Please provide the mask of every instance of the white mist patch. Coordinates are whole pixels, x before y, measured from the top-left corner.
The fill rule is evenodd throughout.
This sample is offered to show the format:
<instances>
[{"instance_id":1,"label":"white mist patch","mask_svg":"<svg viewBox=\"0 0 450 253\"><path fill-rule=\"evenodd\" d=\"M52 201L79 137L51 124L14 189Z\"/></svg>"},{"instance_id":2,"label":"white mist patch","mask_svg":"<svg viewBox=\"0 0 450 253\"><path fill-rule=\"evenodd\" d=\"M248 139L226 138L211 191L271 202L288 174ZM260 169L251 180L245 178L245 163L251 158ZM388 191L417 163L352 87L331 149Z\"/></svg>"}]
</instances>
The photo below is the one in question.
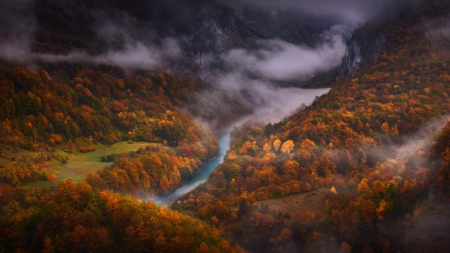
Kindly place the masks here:
<instances>
[{"instance_id":1,"label":"white mist patch","mask_svg":"<svg viewBox=\"0 0 450 253\"><path fill-rule=\"evenodd\" d=\"M445 115L447 116L442 116L429 122L418 131L414 134L406 137L407 141L400 146L394 146L393 148L397 154L403 156L414 157L420 151L429 151L428 149L436 136L435 134L442 130L447 121L450 120L450 115Z\"/></svg>"},{"instance_id":2,"label":"white mist patch","mask_svg":"<svg viewBox=\"0 0 450 253\"><path fill-rule=\"evenodd\" d=\"M220 55L218 59L212 55L208 55L204 59L205 66L203 72L205 81L214 85L218 91L222 91L243 102L247 108L251 108L254 115L250 120L257 120L262 123L277 122L294 113L303 103L309 105L315 98L329 91L329 89L317 89L281 88L275 81L301 81L311 77L320 72L328 70L340 64L346 51L346 46L343 38L349 31L349 27L341 26L335 26L322 34L322 42L315 49L296 45L280 40L267 40L259 41L260 47L254 50L238 49L233 49ZM204 107L209 108L213 111L228 112L236 112L236 105L217 98L215 93L210 94L202 93L198 101ZM214 68L219 62L226 66L219 70Z\"/></svg>"},{"instance_id":3,"label":"white mist patch","mask_svg":"<svg viewBox=\"0 0 450 253\"><path fill-rule=\"evenodd\" d=\"M437 19L430 21L429 21L424 24L424 28L425 32L432 36L443 37L450 38L450 16L445 16L447 17Z\"/></svg>"},{"instance_id":4,"label":"white mist patch","mask_svg":"<svg viewBox=\"0 0 450 253\"><path fill-rule=\"evenodd\" d=\"M81 52L73 52L66 55L50 54L37 54L35 58L50 62L85 62L99 64L105 64L116 65L125 68L130 68L153 69L164 66L165 60L169 58L173 58L179 56L181 52L180 46L176 40L171 38L166 38L163 42L163 46L147 46L140 42L126 44L122 50L112 51L99 55L94 56Z\"/></svg>"},{"instance_id":5,"label":"white mist patch","mask_svg":"<svg viewBox=\"0 0 450 253\"><path fill-rule=\"evenodd\" d=\"M427 155L431 151L430 149L438 134L442 129L448 120L450 120L450 115L445 115L434 119L430 119L430 122L426 124L414 133L403 137L403 142L400 144L389 143L384 146L368 150L368 154L380 161L386 161L393 165L391 169L400 174L401 174L412 167L420 167ZM384 134L380 134L382 137Z\"/></svg>"},{"instance_id":6,"label":"white mist patch","mask_svg":"<svg viewBox=\"0 0 450 253\"><path fill-rule=\"evenodd\" d=\"M240 73L230 73L223 75L209 76L209 82L215 83L219 88L225 92L234 93L240 91L241 100L246 102L249 106L253 108L254 113L250 116L245 118L245 120L256 120L263 123L277 122L292 114L303 104L308 105L312 103L316 97L320 96L328 92L330 88L318 89L286 88L278 87L270 82L257 79L250 79ZM228 106L234 105L221 104L222 110L228 110ZM205 93L204 95L208 97Z\"/></svg>"},{"instance_id":7,"label":"white mist patch","mask_svg":"<svg viewBox=\"0 0 450 253\"><path fill-rule=\"evenodd\" d=\"M329 88L317 89L286 88L272 88L268 87L267 89L263 89L259 91L263 97L264 96L267 101L267 105L257 109L252 117L259 120L267 123L270 122L276 122L280 121L296 112L302 104L309 105L318 97L326 93L330 90Z\"/></svg>"},{"instance_id":8,"label":"white mist patch","mask_svg":"<svg viewBox=\"0 0 450 253\"><path fill-rule=\"evenodd\" d=\"M0 55L1 57L9 60L28 61L30 57L30 51L28 46L29 45L20 41L15 42L11 41L13 42L6 42L2 44L0 44Z\"/></svg>"},{"instance_id":9,"label":"white mist patch","mask_svg":"<svg viewBox=\"0 0 450 253\"><path fill-rule=\"evenodd\" d=\"M277 39L265 40L259 41L259 45L263 48L255 50L234 49L221 55L221 59L234 71L244 72L248 72L259 77L277 81L305 80L316 74L330 69L339 65L346 51L346 46L344 41L343 34L348 30L343 26L335 26L323 34L322 33L323 43L314 48L309 48L305 46L299 46Z\"/></svg>"},{"instance_id":10,"label":"white mist patch","mask_svg":"<svg viewBox=\"0 0 450 253\"><path fill-rule=\"evenodd\" d=\"M123 39L123 45L121 49L109 50L102 54L98 55L92 55L80 50L75 50L67 54L55 54L31 53L31 45L35 31L36 23L32 0L5 0L0 2L0 57L11 60L17 60L26 63L30 63L35 60L50 62L78 62L114 65L129 69L139 68L144 69L151 70L164 67L168 61L181 56L181 50L179 42L175 39L170 37L158 40L158 45L154 44L144 43L149 38L145 37L140 40L133 40L128 31L135 21L134 18L125 15L123 24L118 24L111 20L102 21L97 30L97 36L105 39L111 48L114 43L119 43L117 38Z\"/></svg>"},{"instance_id":11,"label":"white mist patch","mask_svg":"<svg viewBox=\"0 0 450 253\"><path fill-rule=\"evenodd\" d=\"M431 33L435 35L439 35L448 38L450 38L450 21L448 24L444 25L441 26L431 32Z\"/></svg>"}]
</instances>

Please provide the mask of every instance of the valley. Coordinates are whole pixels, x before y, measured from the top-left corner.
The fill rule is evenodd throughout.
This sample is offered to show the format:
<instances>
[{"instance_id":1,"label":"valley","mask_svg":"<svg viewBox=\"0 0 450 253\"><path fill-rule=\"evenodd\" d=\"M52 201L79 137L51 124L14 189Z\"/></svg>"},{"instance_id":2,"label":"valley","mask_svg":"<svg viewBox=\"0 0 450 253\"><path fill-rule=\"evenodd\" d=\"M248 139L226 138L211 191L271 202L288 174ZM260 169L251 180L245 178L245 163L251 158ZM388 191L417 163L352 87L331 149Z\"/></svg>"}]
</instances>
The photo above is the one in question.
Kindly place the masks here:
<instances>
[{"instance_id":1,"label":"valley","mask_svg":"<svg viewBox=\"0 0 450 253\"><path fill-rule=\"evenodd\" d=\"M338 1L271 1L234 0L103 1L5 0L0 7L0 252L251 252L255 253L298 252L381 252L450 252L450 225L450 64L450 0Z\"/></svg>"}]
</instances>

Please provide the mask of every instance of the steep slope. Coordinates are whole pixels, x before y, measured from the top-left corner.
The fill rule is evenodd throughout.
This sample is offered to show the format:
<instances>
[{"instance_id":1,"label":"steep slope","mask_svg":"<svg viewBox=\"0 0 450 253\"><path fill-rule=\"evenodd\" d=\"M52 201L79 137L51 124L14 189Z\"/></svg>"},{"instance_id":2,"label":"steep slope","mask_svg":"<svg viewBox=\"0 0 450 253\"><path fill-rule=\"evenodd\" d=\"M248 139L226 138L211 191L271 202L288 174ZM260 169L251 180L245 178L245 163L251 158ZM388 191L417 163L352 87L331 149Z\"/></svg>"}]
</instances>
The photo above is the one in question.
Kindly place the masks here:
<instances>
[{"instance_id":1,"label":"steep slope","mask_svg":"<svg viewBox=\"0 0 450 253\"><path fill-rule=\"evenodd\" d=\"M297 113L283 122L261 126L249 124L236 133L237 138L220 168L212 174L205 185L173 207L206 220L218 218L221 226L244 247L255 252L297 252L303 250L309 252L385 252L394 251L421 252L426 247L442 253L449 249L447 237L437 232L425 238L419 236L421 226L429 226L415 210L422 210L426 213L433 213L445 220L438 229L443 232L448 226L448 212L436 210L447 200L442 195L433 193L439 177L445 181L444 177L438 175L437 157L429 155L433 149L431 145L449 112L449 102L450 82L448 68L448 49L437 46L445 41L443 33L436 37L437 30L447 28L446 17L450 10L450 1L420 1L404 7L409 11L398 13L382 31L385 40L379 52L377 62L368 57L351 76L337 78L329 93L321 97L303 111ZM297 211L275 210L259 205L258 201L301 193L311 193L306 196L322 203L321 211L313 213L306 204ZM331 190L327 194L318 194L314 190L325 187ZM439 29L429 30L430 24L440 23ZM366 34L365 25L353 34ZM435 205L427 205L426 200L441 201ZM420 237L414 248L407 244ZM445 148L441 147L438 156Z\"/></svg>"},{"instance_id":2,"label":"steep slope","mask_svg":"<svg viewBox=\"0 0 450 253\"><path fill-rule=\"evenodd\" d=\"M35 189L31 191L8 187L0 187L0 214L1 234L0 247L2 252L126 252L180 252L242 252L238 247L232 247L227 239L216 229L195 219L159 207L152 203L144 203L128 196L95 191L85 182L77 184L67 180L61 182L56 189L52 190Z\"/></svg>"},{"instance_id":3,"label":"steep slope","mask_svg":"<svg viewBox=\"0 0 450 253\"><path fill-rule=\"evenodd\" d=\"M413 24L419 23L421 18L428 21L422 25L427 26L434 22L434 15L442 17L445 16L448 10L446 8L430 10L424 9L419 13L417 9L421 1L397 0L385 5L379 12L379 13L358 28L354 30L346 42L347 46L347 51L342 61L341 66L324 73L320 73L304 83L302 87L312 88L317 87L331 87L336 83L339 78L355 75L360 68L370 68L378 62L382 53L397 49L400 45L396 44L386 45L387 36L392 36L398 20L404 19L402 22ZM440 48L445 48L441 44ZM431 31L434 28L429 27ZM398 34L401 37L405 35ZM390 49L385 48L390 46Z\"/></svg>"},{"instance_id":4,"label":"steep slope","mask_svg":"<svg viewBox=\"0 0 450 253\"><path fill-rule=\"evenodd\" d=\"M183 168L183 163L188 164L190 173L194 173L200 169L202 164L210 159L216 154L218 147L217 139L210 130L202 129L193 122L192 117L181 112L174 104L178 105L189 99L189 94L207 85L198 80L165 74L136 73L133 77L124 75L120 78L115 78L107 73L90 69L86 69L78 73L77 77L67 84L55 82L44 70L38 73L21 68L5 68L0 70L1 85L2 92L0 96L0 131L3 144L16 150L20 147L32 151L46 153L45 157L52 157L52 153L55 149L62 148L69 152L79 151L88 152L94 149L97 142L110 145L120 141L140 141L161 143L159 154L172 159L180 159L184 162L174 163L164 171L156 173L156 167L147 167L142 176L154 174L145 187L140 187L135 191L165 192L175 188L189 178L180 176L179 169ZM3 168L1 181L6 183L21 184L38 179L45 178L45 175L39 176L16 178L14 171ZM163 178L169 182L171 186L163 186L159 181ZM129 168L123 164L123 169ZM178 152L174 153L176 147Z\"/></svg>"}]
</instances>

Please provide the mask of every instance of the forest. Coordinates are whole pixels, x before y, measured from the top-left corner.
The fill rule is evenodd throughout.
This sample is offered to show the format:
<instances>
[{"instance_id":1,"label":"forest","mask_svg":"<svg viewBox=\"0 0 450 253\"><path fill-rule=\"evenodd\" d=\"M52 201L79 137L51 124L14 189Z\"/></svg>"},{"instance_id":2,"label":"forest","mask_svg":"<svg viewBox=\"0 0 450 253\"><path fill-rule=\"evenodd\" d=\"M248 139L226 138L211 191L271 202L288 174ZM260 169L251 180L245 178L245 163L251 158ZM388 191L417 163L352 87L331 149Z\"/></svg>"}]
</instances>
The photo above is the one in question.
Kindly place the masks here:
<instances>
[{"instance_id":1,"label":"forest","mask_svg":"<svg viewBox=\"0 0 450 253\"><path fill-rule=\"evenodd\" d=\"M442 50L445 40L439 41L423 30L421 19L435 17L444 12L441 5L437 4L419 12L403 14L402 20L390 24L386 38L386 43L377 63L362 67L355 75L348 78L338 78L330 92L320 98L304 110L279 123L266 125L249 123L234 132L235 140L223 163L211 176L206 184L185 197L183 201L172 205L174 209L202 219L215 221L242 246L255 252L447 252L450 247L446 230L449 226L447 170L448 136L449 91L448 80L448 55L433 50ZM296 194L311 201L318 198L320 209L315 210L306 203L301 208L288 211L263 204L266 199L280 199L271 203L281 205L284 197Z\"/></svg>"},{"instance_id":2,"label":"forest","mask_svg":"<svg viewBox=\"0 0 450 253\"><path fill-rule=\"evenodd\" d=\"M159 206L148 199L174 192L193 178L218 154L220 133L234 122L254 112L248 90L228 93L196 75L202 65L195 65L188 71L171 71L161 67L150 69L133 69L103 63L36 60L32 66L18 60L0 59L0 252L312 252L450 252L450 117L450 37L447 32L450 1L425 0L402 5L393 16L376 16L356 29L347 40L361 43L361 53L366 59L350 74L335 67L304 82L305 87L332 87L328 93L316 98L313 103L276 122L248 121L232 129L230 147L224 159L202 185L166 206ZM40 25L34 44L35 52L68 51L77 46L98 52L105 42L80 28L93 21L87 16L78 16L70 36L50 26L52 19L62 20L64 27L72 24L50 3L36 1L38 20L45 20L43 13L56 14ZM202 104L201 94L215 94L213 98L228 105L226 112ZM134 4L124 7L117 1L104 10L121 9L134 12L143 23ZM179 68L189 66L191 59L184 58L169 65ZM105 154L119 145L132 151ZM162 15L153 17L155 23L166 18ZM382 41L382 46L376 48L372 41ZM98 6L85 0L86 7ZM239 33L244 31L244 25L239 22ZM58 47L48 47L47 39ZM232 12L224 7L222 15ZM224 71L223 66L217 66L217 72ZM79 163L83 158L96 159ZM82 172L74 173L71 166Z\"/></svg>"}]
</instances>

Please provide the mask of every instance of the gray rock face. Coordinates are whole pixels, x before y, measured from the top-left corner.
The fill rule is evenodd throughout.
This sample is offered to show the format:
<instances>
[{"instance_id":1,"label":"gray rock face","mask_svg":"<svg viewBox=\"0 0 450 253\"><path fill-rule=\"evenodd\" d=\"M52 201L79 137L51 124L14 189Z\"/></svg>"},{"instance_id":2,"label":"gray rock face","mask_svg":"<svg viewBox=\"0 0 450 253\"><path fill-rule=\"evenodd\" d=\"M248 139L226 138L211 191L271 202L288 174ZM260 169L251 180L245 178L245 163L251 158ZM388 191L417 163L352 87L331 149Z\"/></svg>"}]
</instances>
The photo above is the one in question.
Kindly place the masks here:
<instances>
[{"instance_id":1,"label":"gray rock face","mask_svg":"<svg viewBox=\"0 0 450 253\"><path fill-rule=\"evenodd\" d=\"M373 46L371 54L371 57L374 64L378 61L379 55L381 51L386 40L384 36L381 36L377 38L376 39Z\"/></svg>"},{"instance_id":2,"label":"gray rock face","mask_svg":"<svg viewBox=\"0 0 450 253\"><path fill-rule=\"evenodd\" d=\"M341 68L340 74L343 75L351 75L355 73L358 69L361 62L362 62L361 49L358 44L357 41L353 41L348 48L347 51L346 55L344 56Z\"/></svg>"},{"instance_id":3,"label":"gray rock face","mask_svg":"<svg viewBox=\"0 0 450 253\"><path fill-rule=\"evenodd\" d=\"M357 39L353 40L350 40L346 55L344 56L340 72L341 75L353 75L359 68L361 64L365 61L375 64L378 60L379 56L385 42L385 38L382 34L381 36L375 38L372 43L368 40L363 41L361 47Z\"/></svg>"}]
</instances>

